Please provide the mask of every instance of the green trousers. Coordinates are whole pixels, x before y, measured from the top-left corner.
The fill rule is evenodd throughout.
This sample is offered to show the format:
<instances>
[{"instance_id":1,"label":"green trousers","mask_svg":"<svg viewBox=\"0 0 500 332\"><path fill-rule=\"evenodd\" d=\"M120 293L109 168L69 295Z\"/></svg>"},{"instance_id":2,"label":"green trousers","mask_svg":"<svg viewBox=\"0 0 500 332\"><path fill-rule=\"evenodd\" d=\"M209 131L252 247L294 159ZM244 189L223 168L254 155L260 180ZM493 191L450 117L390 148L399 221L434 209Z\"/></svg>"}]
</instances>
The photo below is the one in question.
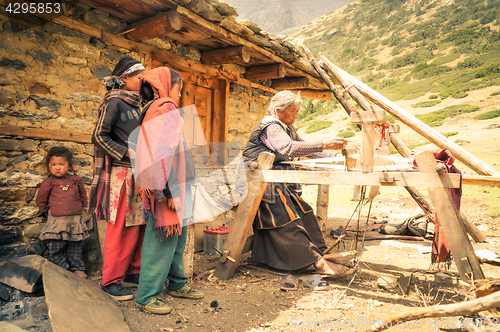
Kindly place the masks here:
<instances>
[{"instance_id":1,"label":"green trousers","mask_svg":"<svg viewBox=\"0 0 500 332\"><path fill-rule=\"evenodd\" d=\"M187 283L188 279L185 275L184 270L183 255L185 248L187 231L187 227L183 227L181 235L176 234L166 238L158 239L154 230L154 220L148 216L142 251L141 265L138 290L136 302L144 305L148 304L151 298L161 293L164 289L166 280L169 280L168 290L176 290L181 288Z\"/></svg>"}]
</instances>

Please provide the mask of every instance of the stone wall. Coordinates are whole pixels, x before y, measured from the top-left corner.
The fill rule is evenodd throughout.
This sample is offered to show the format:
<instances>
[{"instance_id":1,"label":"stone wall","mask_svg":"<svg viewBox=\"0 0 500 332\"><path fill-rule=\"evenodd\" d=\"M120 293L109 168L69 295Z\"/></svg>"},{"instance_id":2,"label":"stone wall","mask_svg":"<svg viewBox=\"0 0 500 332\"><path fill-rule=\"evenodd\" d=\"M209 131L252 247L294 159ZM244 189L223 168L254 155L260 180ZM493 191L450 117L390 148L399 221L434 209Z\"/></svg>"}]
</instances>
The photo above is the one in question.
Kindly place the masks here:
<instances>
[{"instance_id":1,"label":"stone wall","mask_svg":"<svg viewBox=\"0 0 500 332\"><path fill-rule=\"evenodd\" d=\"M267 113L267 107L273 94L256 89L236 84L231 84L230 87L229 110L228 123L228 141L236 144L243 148L248 140L251 132L255 126Z\"/></svg>"},{"instance_id":2,"label":"stone wall","mask_svg":"<svg viewBox=\"0 0 500 332\"><path fill-rule=\"evenodd\" d=\"M139 54L124 49L108 46L100 40L27 14L20 16L7 16L4 6L0 5L0 125L24 126L68 133L90 135L93 130L99 102L106 91L99 78L109 75L119 59L127 55L141 60ZM44 220L39 214L35 202L38 187L47 174L43 163L47 149L53 146L65 146L74 152L76 174L82 178L88 190L92 180L93 145L50 140L3 136L0 131L0 258L7 259L30 252L41 253L44 249L43 243L37 239ZM252 129L263 116L271 94L236 84L231 84L229 109L228 140L243 148ZM126 25L123 21L80 4L69 10L70 15L92 26L96 26L108 32L116 34L124 31ZM157 38L143 42L196 61L200 59L200 51L171 40ZM85 247L87 262L96 262L95 249L97 244L92 236ZM86 216L88 227L92 228L90 217ZM212 184L216 188L221 186Z\"/></svg>"}]
</instances>

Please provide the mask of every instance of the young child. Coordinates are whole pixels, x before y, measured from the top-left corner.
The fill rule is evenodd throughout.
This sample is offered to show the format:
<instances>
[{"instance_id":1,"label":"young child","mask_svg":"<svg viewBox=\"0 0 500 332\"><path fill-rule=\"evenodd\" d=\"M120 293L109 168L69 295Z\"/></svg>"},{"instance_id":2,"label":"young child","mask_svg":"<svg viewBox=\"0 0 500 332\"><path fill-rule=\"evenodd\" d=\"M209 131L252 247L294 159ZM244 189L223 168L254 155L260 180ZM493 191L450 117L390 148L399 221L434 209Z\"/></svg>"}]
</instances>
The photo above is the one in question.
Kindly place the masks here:
<instances>
[{"instance_id":1,"label":"young child","mask_svg":"<svg viewBox=\"0 0 500 332\"><path fill-rule=\"evenodd\" d=\"M140 174L142 170L136 167L135 174L143 198L144 212L147 222L142 251L142 255L140 279L136 301L136 306L141 310L156 314L167 314L171 309L165 304L161 295L168 279L168 294L177 297L199 299L204 296L202 292L190 287L187 283L188 279L184 273L183 255L186 243L187 230L185 226L186 219L192 216L191 200L185 197L192 196L189 184L194 177L194 165L182 137L183 122L178 109L183 78L176 72L166 67L160 67L152 70L145 75L142 81L140 92L144 101L149 102L144 108L140 121L146 146L141 149L138 142L135 161L149 158L150 149L157 147L154 142L162 142L161 151L171 151L171 155L164 155L160 166L150 174ZM151 175L152 182L156 179L164 179L160 186L152 186L142 175ZM147 125L147 121L160 126ZM163 190L157 190L164 186Z\"/></svg>"},{"instance_id":2,"label":"young child","mask_svg":"<svg viewBox=\"0 0 500 332\"><path fill-rule=\"evenodd\" d=\"M82 216L83 208L87 207L88 201L86 192L81 178L75 175L69 175L68 171L73 172L72 160L73 156L71 151L64 147L53 147L49 150L46 160L47 169L50 176L42 182L37 197L36 202L40 212L47 214L47 221L39 236L40 240L49 240L48 245L50 256L50 261L63 268L73 272L80 277L86 278L84 262L82 256L83 240L89 237L86 225L83 221Z\"/></svg>"},{"instance_id":3,"label":"young child","mask_svg":"<svg viewBox=\"0 0 500 332\"><path fill-rule=\"evenodd\" d=\"M130 134L138 125L137 121L140 113L140 100L139 91L141 79L145 70L144 66L137 60L130 57L124 57L116 65L111 76L102 79L108 91L99 106L97 121L92 137L94 145L94 176L90 196L90 211L95 211L98 220L107 220L103 252L104 256L103 265L102 288L109 296L118 301L133 299L133 293L122 285L122 281L138 286L142 243L145 227L142 215L142 203L135 186L128 148L128 138Z\"/></svg>"}]
</instances>

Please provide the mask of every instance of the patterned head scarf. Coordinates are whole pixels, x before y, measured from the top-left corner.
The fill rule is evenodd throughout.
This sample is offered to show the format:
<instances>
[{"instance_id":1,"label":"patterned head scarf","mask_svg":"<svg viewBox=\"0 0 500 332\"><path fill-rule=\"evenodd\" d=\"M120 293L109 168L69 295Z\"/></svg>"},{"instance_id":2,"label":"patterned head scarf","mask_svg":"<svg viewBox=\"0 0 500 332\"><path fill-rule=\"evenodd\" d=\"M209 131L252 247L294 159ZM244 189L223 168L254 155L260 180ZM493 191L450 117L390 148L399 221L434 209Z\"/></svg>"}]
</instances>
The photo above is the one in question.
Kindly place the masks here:
<instances>
[{"instance_id":1,"label":"patterned head scarf","mask_svg":"<svg viewBox=\"0 0 500 332\"><path fill-rule=\"evenodd\" d=\"M126 84L123 80L123 76L126 74L130 75L132 73L145 70L145 68L142 63L135 63L123 72L120 76L114 75L109 76L105 77L102 78L103 83L108 89L112 89L115 85L116 84L121 87L122 86Z\"/></svg>"}]
</instances>

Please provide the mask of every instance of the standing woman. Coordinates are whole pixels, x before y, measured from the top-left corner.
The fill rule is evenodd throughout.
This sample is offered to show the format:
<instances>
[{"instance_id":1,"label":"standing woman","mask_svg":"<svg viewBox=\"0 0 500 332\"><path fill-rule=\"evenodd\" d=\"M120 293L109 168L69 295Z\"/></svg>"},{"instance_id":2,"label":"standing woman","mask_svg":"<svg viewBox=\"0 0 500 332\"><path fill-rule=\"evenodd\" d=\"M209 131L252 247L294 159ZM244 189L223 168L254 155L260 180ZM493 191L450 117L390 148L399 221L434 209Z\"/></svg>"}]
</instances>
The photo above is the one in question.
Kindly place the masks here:
<instances>
[{"instance_id":1,"label":"standing woman","mask_svg":"<svg viewBox=\"0 0 500 332\"><path fill-rule=\"evenodd\" d=\"M145 68L140 62L130 57L124 57L118 63L113 71L112 76L103 78L103 83L108 91L101 102L98 112L98 118L92 137L92 141L95 146L95 155L94 176L90 196L90 209L95 209L97 219L108 221L104 246L104 255L102 285L103 290L116 300L129 300L133 298L132 292L121 285L124 280L138 285L141 257L141 252L145 226L142 216L142 203L135 188L128 146L128 138L130 134L137 126L140 113L140 99L139 92L140 84Z\"/></svg>"},{"instance_id":2,"label":"standing woman","mask_svg":"<svg viewBox=\"0 0 500 332\"><path fill-rule=\"evenodd\" d=\"M171 309L165 304L161 295L168 279L168 294L177 297L198 299L203 297L203 293L187 285L188 278L184 274L183 255L186 243L186 222L192 215L191 191L190 184L195 175L194 164L189 155L182 133L184 124L178 108L182 86L182 77L175 71L166 67L159 67L150 71L144 76L140 91L141 97L148 103L144 108L140 121L143 143L137 143L136 172L136 178L141 190L147 224L143 243L140 281L135 305L142 310L155 314L167 314ZM154 154L157 156L163 152L161 159L156 161L158 166L143 170L137 164L146 160Z\"/></svg>"}]
</instances>

